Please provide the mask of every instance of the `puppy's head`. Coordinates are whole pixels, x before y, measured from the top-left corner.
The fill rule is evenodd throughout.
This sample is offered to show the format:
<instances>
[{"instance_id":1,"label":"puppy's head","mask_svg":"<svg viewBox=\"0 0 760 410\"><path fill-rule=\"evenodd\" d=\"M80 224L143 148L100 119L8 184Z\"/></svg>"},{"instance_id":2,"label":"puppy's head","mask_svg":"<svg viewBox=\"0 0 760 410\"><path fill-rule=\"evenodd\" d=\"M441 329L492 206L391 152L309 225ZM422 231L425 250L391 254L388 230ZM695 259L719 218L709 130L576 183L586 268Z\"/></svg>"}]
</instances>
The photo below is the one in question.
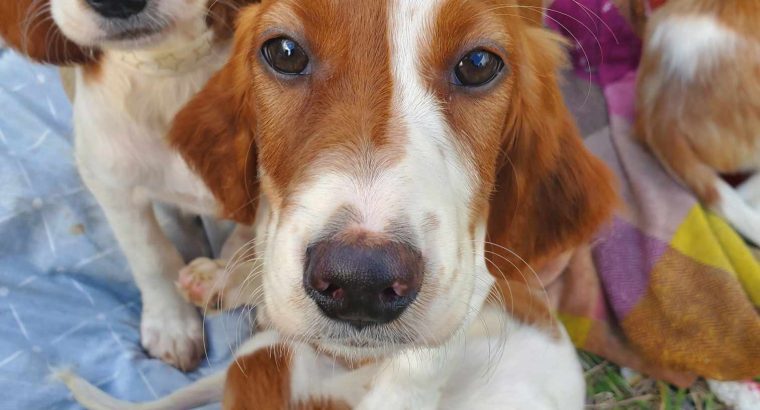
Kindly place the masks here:
<instances>
[{"instance_id":1,"label":"puppy's head","mask_svg":"<svg viewBox=\"0 0 760 410\"><path fill-rule=\"evenodd\" d=\"M370 353L403 346L439 344L457 331L475 308L472 301L487 281L486 252L496 252L494 272L504 272L518 258L537 264L585 240L609 213L614 196L608 171L585 150L559 93L555 72L562 55L556 38L537 27L533 9L520 9L513 0L342 1L334 0L270 0L246 10L240 17L232 59L177 117L170 139L214 191L228 217L258 226L258 253L263 271L263 313L283 334L319 343L325 347Z\"/></svg>"},{"instance_id":2,"label":"puppy's head","mask_svg":"<svg viewBox=\"0 0 760 410\"><path fill-rule=\"evenodd\" d=\"M93 59L99 49L110 48L137 48L157 45L174 31L197 29L193 25L206 25L214 30L219 39L230 38L238 9L255 0L13 0L0 3L0 36L10 45L36 60L55 64L80 63Z\"/></svg>"}]
</instances>

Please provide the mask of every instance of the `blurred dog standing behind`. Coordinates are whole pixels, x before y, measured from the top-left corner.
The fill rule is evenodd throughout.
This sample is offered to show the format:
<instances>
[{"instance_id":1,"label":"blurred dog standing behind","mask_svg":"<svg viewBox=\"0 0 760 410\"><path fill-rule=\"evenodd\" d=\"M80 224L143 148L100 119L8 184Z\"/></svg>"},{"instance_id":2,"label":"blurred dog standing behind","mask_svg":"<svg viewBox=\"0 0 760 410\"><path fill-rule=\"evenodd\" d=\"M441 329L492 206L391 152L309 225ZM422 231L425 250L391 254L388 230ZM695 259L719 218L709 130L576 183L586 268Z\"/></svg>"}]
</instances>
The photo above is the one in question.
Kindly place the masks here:
<instances>
[{"instance_id":1,"label":"blurred dog standing behind","mask_svg":"<svg viewBox=\"0 0 760 410\"><path fill-rule=\"evenodd\" d=\"M184 210L200 214L215 214L218 210L215 199L178 153L167 144L165 137L175 113L198 91L227 58L235 17L240 7L253 1L242 0L14 0L0 3L0 35L7 44L37 61L59 65L74 65L75 98L74 113L76 156L81 176L100 204L127 258L142 296L143 310L141 324L142 344L151 355L185 370L195 367L201 358L203 337L200 314L175 290L174 281L185 264L180 254L160 228L152 207L155 201L177 205ZM238 231L221 253L229 254L238 248L235 239L248 236ZM64 84L70 97L74 94L69 69L64 71Z\"/></svg>"},{"instance_id":2,"label":"blurred dog standing behind","mask_svg":"<svg viewBox=\"0 0 760 410\"><path fill-rule=\"evenodd\" d=\"M638 77L637 114L637 136L653 153L674 177L694 192L703 203L724 218L742 235L756 244L760 244L760 175L755 174L760 168L760 30L760 2L743 0L670 0L652 15L646 30L644 50ZM735 189L721 178L720 174L754 174Z\"/></svg>"}]
</instances>

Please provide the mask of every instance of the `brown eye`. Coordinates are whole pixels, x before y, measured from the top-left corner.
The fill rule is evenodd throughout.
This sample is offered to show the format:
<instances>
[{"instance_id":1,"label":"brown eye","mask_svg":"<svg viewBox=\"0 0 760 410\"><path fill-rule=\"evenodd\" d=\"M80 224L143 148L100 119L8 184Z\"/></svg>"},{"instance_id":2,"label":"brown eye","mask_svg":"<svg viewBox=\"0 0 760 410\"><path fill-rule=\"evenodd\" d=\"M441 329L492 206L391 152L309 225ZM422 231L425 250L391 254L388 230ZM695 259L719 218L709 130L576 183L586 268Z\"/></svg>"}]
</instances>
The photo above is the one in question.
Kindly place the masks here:
<instances>
[{"instance_id":1,"label":"brown eye","mask_svg":"<svg viewBox=\"0 0 760 410\"><path fill-rule=\"evenodd\" d=\"M279 37L265 42L262 48L262 53L267 63L277 72L288 75L294 75L303 74L309 64L309 59L306 53L300 45L292 39L285 37Z\"/></svg>"},{"instance_id":2,"label":"brown eye","mask_svg":"<svg viewBox=\"0 0 760 410\"><path fill-rule=\"evenodd\" d=\"M501 71L504 65L502 59L496 55L488 51L480 49L476 49L466 54L459 62L456 66L454 72L458 84L469 87L476 87L484 85L492 81Z\"/></svg>"}]
</instances>

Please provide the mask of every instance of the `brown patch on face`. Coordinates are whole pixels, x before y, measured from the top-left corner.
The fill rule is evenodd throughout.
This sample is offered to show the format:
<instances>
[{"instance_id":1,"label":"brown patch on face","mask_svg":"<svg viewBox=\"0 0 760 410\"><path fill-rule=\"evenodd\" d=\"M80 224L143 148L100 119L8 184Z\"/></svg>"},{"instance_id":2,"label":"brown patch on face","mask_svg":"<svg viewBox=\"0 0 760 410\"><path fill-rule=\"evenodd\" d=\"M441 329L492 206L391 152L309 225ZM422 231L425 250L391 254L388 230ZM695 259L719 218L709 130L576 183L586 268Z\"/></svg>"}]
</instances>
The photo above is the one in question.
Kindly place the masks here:
<instances>
[{"instance_id":1,"label":"brown patch on face","mask_svg":"<svg viewBox=\"0 0 760 410\"><path fill-rule=\"evenodd\" d=\"M386 4L382 1L345 3L326 0L309 1L307 6L298 1L291 0L274 3L263 10L257 33L258 41L251 47L255 56L253 66L257 116L262 117L259 141L263 168L267 170L277 191L286 195L302 182L321 170L343 171L354 175L384 166L377 153L396 136L389 135L388 121L390 108L391 84ZM306 49L310 58L311 74L300 78L278 78L259 57L260 43L282 35L291 36Z\"/></svg>"},{"instance_id":2,"label":"brown patch on face","mask_svg":"<svg viewBox=\"0 0 760 410\"><path fill-rule=\"evenodd\" d=\"M271 1L249 9L240 15L232 60L206 86L177 117L171 139L188 161L201 175L224 206L226 215L243 222L252 220L257 196L256 161L266 170L267 195L286 208L289 196L308 178L327 169L357 174L373 172L387 165L393 156L393 147L401 145L388 123L391 99L391 82L386 4L382 2L359 2L347 7L342 3L328 0L311 0L307 7L295 0ZM307 50L310 60L309 75L287 76L274 73L261 56L261 47L266 41L283 36L291 37Z\"/></svg>"},{"instance_id":3,"label":"brown patch on face","mask_svg":"<svg viewBox=\"0 0 760 410\"><path fill-rule=\"evenodd\" d=\"M558 39L518 12L503 12L518 9L518 2L449 0L442 7L434 27L434 39L428 55L423 58L430 70L424 78L437 79L428 84L438 98L459 145L461 155L475 163L478 179L475 197L471 205L473 222L488 214L487 253L494 254L492 272L504 272L496 279L527 282L533 287L541 284L531 279L530 266L538 270L543 263L589 239L601 223L607 219L617 201L608 169L586 150L560 94L556 72L564 60ZM474 49L485 49L501 57L505 64L501 77L482 87L467 88L451 84L454 65L469 51ZM528 312L517 316L533 316Z\"/></svg>"},{"instance_id":4,"label":"brown patch on face","mask_svg":"<svg viewBox=\"0 0 760 410\"><path fill-rule=\"evenodd\" d=\"M96 60L99 54L96 50L83 48L66 38L54 22L51 14L49 0L5 0L0 3L0 37L11 47L23 54L36 61L56 65L81 64Z\"/></svg>"}]
</instances>

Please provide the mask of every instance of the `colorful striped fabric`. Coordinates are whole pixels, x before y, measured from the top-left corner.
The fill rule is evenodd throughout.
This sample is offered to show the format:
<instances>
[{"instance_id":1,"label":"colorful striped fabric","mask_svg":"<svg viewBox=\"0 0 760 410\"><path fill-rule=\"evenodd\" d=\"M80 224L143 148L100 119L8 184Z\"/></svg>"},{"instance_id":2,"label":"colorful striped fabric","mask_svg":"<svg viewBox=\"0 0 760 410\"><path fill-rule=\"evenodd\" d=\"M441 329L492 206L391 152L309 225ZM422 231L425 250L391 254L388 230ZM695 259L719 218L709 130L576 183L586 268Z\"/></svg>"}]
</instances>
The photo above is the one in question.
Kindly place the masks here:
<instances>
[{"instance_id":1,"label":"colorful striped fabric","mask_svg":"<svg viewBox=\"0 0 760 410\"><path fill-rule=\"evenodd\" d=\"M688 385L698 376L721 380L742 380L760 375L760 266L753 250L722 220L702 207L693 195L669 176L657 161L631 138L634 115L635 72L640 54L640 41L612 0L556 0L548 12L547 25L566 35L576 46L570 53L576 73L600 86L607 104L609 124L586 137L587 144L617 175L624 205L613 219L598 235L592 246L576 251L556 286L562 286L559 314L577 346L603 356L619 364L683 386Z\"/></svg>"}]
</instances>

